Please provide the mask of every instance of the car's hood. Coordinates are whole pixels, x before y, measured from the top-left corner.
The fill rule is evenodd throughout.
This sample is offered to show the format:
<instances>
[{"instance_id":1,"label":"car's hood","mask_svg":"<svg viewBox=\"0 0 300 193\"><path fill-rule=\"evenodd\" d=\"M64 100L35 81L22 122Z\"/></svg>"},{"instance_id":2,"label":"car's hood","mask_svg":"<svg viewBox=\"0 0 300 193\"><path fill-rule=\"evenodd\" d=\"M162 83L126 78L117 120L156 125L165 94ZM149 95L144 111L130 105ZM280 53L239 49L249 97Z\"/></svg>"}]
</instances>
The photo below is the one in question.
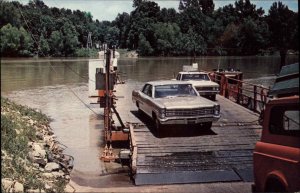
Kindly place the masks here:
<instances>
[{"instance_id":1,"label":"car's hood","mask_svg":"<svg viewBox=\"0 0 300 193\"><path fill-rule=\"evenodd\" d=\"M192 85L196 87L199 86L213 86L217 87L220 86L216 83L212 81L200 80L194 81L196 80L189 80L188 82L192 84Z\"/></svg>"},{"instance_id":2,"label":"car's hood","mask_svg":"<svg viewBox=\"0 0 300 193\"><path fill-rule=\"evenodd\" d=\"M179 96L181 97L175 96L171 96L173 97L158 98L154 100L161 106L167 109L187 108L194 108L209 107L213 107L214 105L218 105L216 103L209 100L205 98L198 96L184 96L186 97Z\"/></svg>"}]
</instances>

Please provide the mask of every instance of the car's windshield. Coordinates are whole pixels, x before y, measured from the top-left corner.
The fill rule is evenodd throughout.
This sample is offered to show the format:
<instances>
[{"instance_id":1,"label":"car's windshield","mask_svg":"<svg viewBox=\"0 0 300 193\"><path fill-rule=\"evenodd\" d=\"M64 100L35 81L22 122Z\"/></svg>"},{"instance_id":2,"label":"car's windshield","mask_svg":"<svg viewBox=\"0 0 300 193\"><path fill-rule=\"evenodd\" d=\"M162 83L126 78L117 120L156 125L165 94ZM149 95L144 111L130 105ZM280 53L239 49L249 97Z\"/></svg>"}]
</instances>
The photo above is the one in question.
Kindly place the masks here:
<instances>
[{"instance_id":1,"label":"car's windshield","mask_svg":"<svg viewBox=\"0 0 300 193\"><path fill-rule=\"evenodd\" d=\"M208 81L210 80L207 74L183 74L182 76L182 80L203 80Z\"/></svg>"},{"instance_id":2,"label":"car's windshield","mask_svg":"<svg viewBox=\"0 0 300 193\"><path fill-rule=\"evenodd\" d=\"M177 97L184 96L197 96L196 92L193 88L191 84L170 84L166 85L161 85L155 86L155 89L154 98L160 98L172 96L179 96Z\"/></svg>"}]
</instances>

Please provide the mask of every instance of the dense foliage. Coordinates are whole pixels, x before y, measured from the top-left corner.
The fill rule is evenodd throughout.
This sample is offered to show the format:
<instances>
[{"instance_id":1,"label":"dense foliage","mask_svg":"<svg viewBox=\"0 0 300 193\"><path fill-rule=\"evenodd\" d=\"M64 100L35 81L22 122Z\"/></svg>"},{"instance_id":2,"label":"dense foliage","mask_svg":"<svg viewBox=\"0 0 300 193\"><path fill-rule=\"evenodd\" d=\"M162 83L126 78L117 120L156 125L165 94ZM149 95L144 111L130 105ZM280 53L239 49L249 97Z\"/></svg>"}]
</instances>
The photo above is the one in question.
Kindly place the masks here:
<instances>
[{"instance_id":1,"label":"dense foliage","mask_svg":"<svg viewBox=\"0 0 300 193\"><path fill-rule=\"evenodd\" d=\"M105 42L110 46L115 45L120 48L125 48L131 50L137 50L140 55L167 56L190 55L251 55L269 53L278 50L283 57L289 49L298 50L298 12L293 12L280 2L275 2L270 8L269 13L265 14L263 8L258 8L248 0L238 0L233 4L229 4L216 10L213 0L179 0L179 12L172 8L160 8L157 3L145 0L133 0L134 10L129 14L124 12L117 15L113 22L94 20L91 14L80 10L60 9L53 7L49 7L40 0L34 0L25 5L15 2L2 1L0 5L1 50L2 56L30 56L37 55L44 56L85 56L90 52L86 51L88 33L92 32L92 40L94 49Z\"/></svg>"}]
</instances>

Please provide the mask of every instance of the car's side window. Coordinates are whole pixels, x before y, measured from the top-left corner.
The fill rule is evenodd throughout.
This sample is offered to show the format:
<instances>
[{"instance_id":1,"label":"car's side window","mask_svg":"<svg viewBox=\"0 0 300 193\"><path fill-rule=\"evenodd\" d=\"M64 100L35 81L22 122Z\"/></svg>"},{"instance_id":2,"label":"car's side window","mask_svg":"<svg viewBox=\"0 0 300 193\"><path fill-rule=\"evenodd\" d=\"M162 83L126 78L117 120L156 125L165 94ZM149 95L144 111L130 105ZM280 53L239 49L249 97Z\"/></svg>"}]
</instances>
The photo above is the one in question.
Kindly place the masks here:
<instances>
[{"instance_id":1,"label":"car's side window","mask_svg":"<svg viewBox=\"0 0 300 193\"><path fill-rule=\"evenodd\" d=\"M142 92L147 95L148 94L149 86L151 85L147 84L146 84L143 89Z\"/></svg>"},{"instance_id":2,"label":"car's side window","mask_svg":"<svg viewBox=\"0 0 300 193\"><path fill-rule=\"evenodd\" d=\"M148 91L147 95L150 97L152 97L152 85L150 85Z\"/></svg>"},{"instance_id":3,"label":"car's side window","mask_svg":"<svg viewBox=\"0 0 300 193\"><path fill-rule=\"evenodd\" d=\"M284 116L284 130L288 131L289 130L296 130L300 131L299 122L299 110L287 110L289 111L285 111Z\"/></svg>"},{"instance_id":4,"label":"car's side window","mask_svg":"<svg viewBox=\"0 0 300 193\"><path fill-rule=\"evenodd\" d=\"M152 97L152 85L146 84L143 89L142 92L150 97Z\"/></svg>"},{"instance_id":5,"label":"car's side window","mask_svg":"<svg viewBox=\"0 0 300 193\"><path fill-rule=\"evenodd\" d=\"M270 125L269 129L272 134L285 135L300 136L299 117L299 108L297 107L279 106L277 107L273 107L271 110Z\"/></svg>"}]
</instances>

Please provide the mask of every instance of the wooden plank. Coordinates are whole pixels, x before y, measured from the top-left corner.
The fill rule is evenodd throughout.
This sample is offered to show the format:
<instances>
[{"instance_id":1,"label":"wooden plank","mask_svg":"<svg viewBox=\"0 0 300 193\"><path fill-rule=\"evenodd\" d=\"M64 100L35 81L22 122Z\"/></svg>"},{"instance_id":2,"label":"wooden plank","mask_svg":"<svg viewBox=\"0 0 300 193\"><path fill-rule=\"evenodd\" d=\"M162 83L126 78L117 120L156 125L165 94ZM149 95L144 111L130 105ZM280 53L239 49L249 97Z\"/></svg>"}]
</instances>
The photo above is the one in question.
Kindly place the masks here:
<instances>
[{"instance_id":1,"label":"wooden plank","mask_svg":"<svg viewBox=\"0 0 300 193\"><path fill-rule=\"evenodd\" d=\"M133 175L135 172L136 174L137 168L137 163L136 165L137 159L137 145L135 140L134 129L133 125L130 125L129 131L130 129L130 134L131 150L131 167Z\"/></svg>"}]
</instances>

